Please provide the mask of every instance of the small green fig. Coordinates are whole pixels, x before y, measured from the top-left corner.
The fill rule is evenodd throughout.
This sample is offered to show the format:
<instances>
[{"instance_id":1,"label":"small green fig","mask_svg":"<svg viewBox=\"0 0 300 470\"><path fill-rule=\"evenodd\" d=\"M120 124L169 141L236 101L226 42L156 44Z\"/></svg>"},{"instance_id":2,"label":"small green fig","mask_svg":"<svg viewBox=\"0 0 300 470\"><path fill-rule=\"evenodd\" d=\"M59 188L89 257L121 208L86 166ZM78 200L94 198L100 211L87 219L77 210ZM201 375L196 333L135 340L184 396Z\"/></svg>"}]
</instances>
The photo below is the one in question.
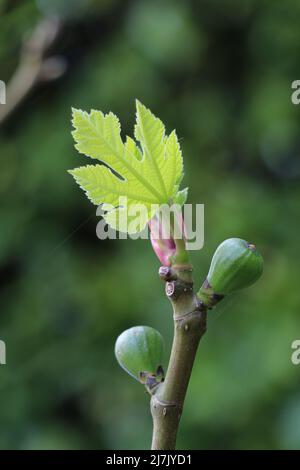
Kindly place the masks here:
<instances>
[{"instance_id":1,"label":"small green fig","mask_svg":"<svg viewBox=\"0 0 300 470\"><path fill-rule=\"evenodd\" d=\"M157 330L147 326L136 326L124 331L117 339L115 346L115 353L117 360L122 368L129 374L137 380L144 384L150 389L163 380L163 371L161 365L164 343L162 336Z\"/></svg>"},{"instance_id":2,"label":"small green fig","mask_svg":"<svg viewBox=\"0 0 300 470\"><path fill-rule=\"evenodd\" d=\"M237 238L231 238L222 242L218 247L213 256L207 278L203 284L198 294L201 300L210 308L222 298L226 295L249 286L255 282L261 275L263 271L263 258L257 250L255 245L251 244L244 240Z\"/></svg>"}]
</instances>

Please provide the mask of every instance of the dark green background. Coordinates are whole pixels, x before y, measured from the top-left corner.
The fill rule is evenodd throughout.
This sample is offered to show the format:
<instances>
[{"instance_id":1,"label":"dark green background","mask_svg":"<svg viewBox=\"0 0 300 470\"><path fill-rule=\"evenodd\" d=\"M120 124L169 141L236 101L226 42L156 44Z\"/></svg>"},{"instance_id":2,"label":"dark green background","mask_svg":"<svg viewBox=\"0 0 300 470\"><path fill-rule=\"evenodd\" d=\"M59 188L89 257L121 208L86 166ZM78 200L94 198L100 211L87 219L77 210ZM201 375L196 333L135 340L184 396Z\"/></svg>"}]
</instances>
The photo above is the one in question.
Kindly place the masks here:
<instances>
[{"instance_id":1,"label":"dark green background","mask_svg":"<svg viewBox=\"0 0 300 470\"><path fill-rule=\"evenodd\" d=\"M133 134L134 98L138 98L166 123L168 132L176 127L184 153L185 169L184 184L190 187L189 202L205 204L205 249L191 253L198 286L204 280L214 248L224 239L235 235L257 244L265 259L265 273L256 285L225 300L218 309L209 314L209 329L201 344L187 398L178 439L178 448L194 449L213 448L300 448L300 368L291 363L291 341L300 339L299 248L300 107L291 104L291 82L300 78L300 4L298 0L237 0L169 1L147 0L125 1L17 1L0 0L0 79L8 82L19 62L23 40L45 14L58 14L65 23L62 34L50 54L64 56L69 68L60 80L40 84L0 128L0 221L0 336L7 344L7 365L0 366L0 447L19 449L72 449L85 448L130 449L148 448L152 432L147 392L120 369L113 354L115 338L126 328L140 323L155 327L166 337L167 360L172 334L171 309L157 275L159 264L148 241L99 241L94 233L98 219L92 206L66 171L87 161L75 151L70 132L70 108L111 110L120 117L124 134Z\"/></svg>"}]
</instances>

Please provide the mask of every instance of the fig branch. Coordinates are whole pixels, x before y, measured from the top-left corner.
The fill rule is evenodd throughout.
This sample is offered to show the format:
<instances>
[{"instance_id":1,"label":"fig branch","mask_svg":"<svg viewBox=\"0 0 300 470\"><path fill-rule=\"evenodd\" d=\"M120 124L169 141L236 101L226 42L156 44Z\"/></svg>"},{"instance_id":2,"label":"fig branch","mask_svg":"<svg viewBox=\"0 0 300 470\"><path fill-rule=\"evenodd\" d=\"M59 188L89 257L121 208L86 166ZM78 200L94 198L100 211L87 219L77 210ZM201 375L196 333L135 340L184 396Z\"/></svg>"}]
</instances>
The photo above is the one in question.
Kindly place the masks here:
<instances>
[{"instance_id":1,"label":"fig branch","mask_svg":"<svg viewBox=\"0 0 300 470\"><path fill-rule=\"evenodd\" d=\"M191 265L175 265L171 268L160 267L160 276L166 283L166 294L173 306L174 333L173 343L167 373L164 381L156 389L151 399L151 411L153 419L153 427L152 450L170 450L175 449L178 428L183 409L184 402L199 342L206 329L206 307L197 297L193 291L192 269Z\"/></svg>"},{"instance_id":2,"label":"fig branch","mask_svg":"<svg viewBox=\"0 0 300 470\"><path fill-rule=\"evenodd\" d=\"M263 265L262 257L257 251L255 246L237 238L233 238L224 241L217 249L212 259L211 266L207 277L198 293L194 293L193 287L192 268L191 264L173 264L169 267L161 267L159 271L160 276L166 283L166 294L173 306L174 331L173 343L167 373L164 381L155 388L151 400L151 411L153 419L153 427L152 450L175 450L177 433L182 412L186 393L199 343L206 330L207 311L215 306L224 296L254 283L262 273ZM178 259L188 259L188 254L181 253L185 246L177 244L175 254L169 258L171 262Z\"/></svg>"},{"instance_id":3,"label":"fig branch","mask_svg":"<svg viewBox=\"0 0 300 470\"><path fill-rule=\"evenodd\" d=\"M213 256L208 274L198 292L194 291L192 271L187 248L188 233L183 219L182 208L187 198L188 188L179 189L183 174L183 158L175 130L166 136L164 124L137 100L136 105L136 123L134 133L136 141L127 136L125 144L121 138L119 121L113 113L104 114L94 109L89 113L73 109L73 135L78 151L102 164L82 166L68 171L94 204L103 204L105 208L104 220L109 226L122 232L141 233L148 225L152 247L161 264L159 275L165 283L166 293L173 307L174 336L169 363L165 378L162 363L164 343L161 333L148 326L135 326L124 331L116 340L115 355L121 367L145 387L151 396L150 404L153 421L152 450L175 450L178 428L199 342L206 330L208 311L217 305L224 297L237 290L250 286L261 276L263 268L263 260L255 246L239 238L231 238L220 244ZM142 207L141 218L136 218L137 208ZM134 217L128 225L128 220L134 213ZM168 208L165 214L162 208Z\"/></svg>"}]
</instances>

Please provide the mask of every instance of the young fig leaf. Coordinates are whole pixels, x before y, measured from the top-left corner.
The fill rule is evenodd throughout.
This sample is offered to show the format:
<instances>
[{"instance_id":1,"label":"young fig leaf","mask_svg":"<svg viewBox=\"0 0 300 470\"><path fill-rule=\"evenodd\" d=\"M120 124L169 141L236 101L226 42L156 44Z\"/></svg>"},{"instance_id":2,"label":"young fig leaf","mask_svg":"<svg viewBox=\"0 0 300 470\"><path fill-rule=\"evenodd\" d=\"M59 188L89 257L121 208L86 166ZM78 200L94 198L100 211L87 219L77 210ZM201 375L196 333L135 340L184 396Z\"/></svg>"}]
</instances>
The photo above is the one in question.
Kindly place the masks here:
<instances>
[{"instance_id":1,"label":"young fig leaf","mask_svg":"<svg viewBox=\"0 0 300 470\"><path fill-rule=\"evenodd\" d=\"M183 161L180 147L175 130L167 137L163 123L138 101L136 101L136 122L134 134L139 145L129 137L123 142L120 135L120 125L118 119L113 113L105 114L99 111L93 110L89 113L73 108L73 136L76 143L75 147L80 153L97 160L102 164L82 166L69 171L92 202L97 205L103 204L108 210L104 218L112 228L123 232L134 233L142 231L148 222L156 213L158 205L167 204L174 200L178 200L182 204L187 194L187 190L179 191L179 185L183 176Z\"/></svg>"}]
</instances>

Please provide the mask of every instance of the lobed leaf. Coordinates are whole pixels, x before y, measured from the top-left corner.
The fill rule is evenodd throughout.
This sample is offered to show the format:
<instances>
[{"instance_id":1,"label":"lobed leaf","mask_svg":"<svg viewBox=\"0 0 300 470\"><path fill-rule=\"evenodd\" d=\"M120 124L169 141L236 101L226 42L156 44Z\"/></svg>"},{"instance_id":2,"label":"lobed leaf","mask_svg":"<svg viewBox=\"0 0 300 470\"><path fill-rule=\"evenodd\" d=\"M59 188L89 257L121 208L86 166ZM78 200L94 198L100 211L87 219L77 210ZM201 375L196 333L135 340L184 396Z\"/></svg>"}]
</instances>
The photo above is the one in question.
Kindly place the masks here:
<instances>
[{"instance_id":1,"label":"lobed leaf","mask_svg":"<svg viewBox=\"0 0 300 470\"><path fill-rule=\"evenodd\" d=\"M105 217L107 223L117 230L135 233L142 230L153 216L158 205L171 203L175 199L182 202L184 198L178 192L178 188L183 175L183 161L179 143L174 130L169 136L165 136L165 128L162 122L156 117L143 105L137 100L136 105L136 122L134 134L140 145L140 149L132 138L127 137L125 143L122 141L120 124L118 118L111 112L105 115L100 111L93 110L89 113L73 108L73 134L76 149L81 153L101 162L101 164L84 166L69 171L94 205L102 204L109 209ZM128 199L120 205L120 197ZM127 223L129 219L132 223L130 229ZM133 223L139 220L138 225Z\"/></svg>"}]
</instances>

